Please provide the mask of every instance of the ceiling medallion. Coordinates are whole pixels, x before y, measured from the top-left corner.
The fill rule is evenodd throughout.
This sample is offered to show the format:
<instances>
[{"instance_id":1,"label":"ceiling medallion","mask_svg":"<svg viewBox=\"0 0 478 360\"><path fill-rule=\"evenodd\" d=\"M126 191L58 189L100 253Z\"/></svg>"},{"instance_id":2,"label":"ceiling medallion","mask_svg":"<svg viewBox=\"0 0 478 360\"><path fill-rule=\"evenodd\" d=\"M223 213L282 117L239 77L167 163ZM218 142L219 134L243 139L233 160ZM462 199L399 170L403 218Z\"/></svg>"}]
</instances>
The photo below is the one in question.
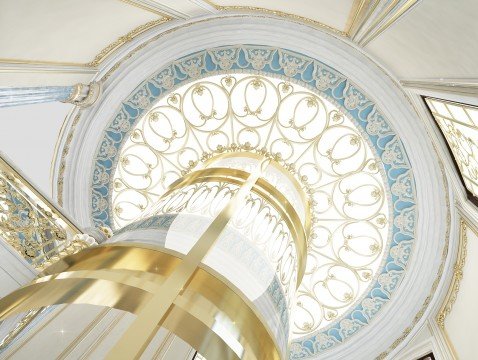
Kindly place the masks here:
<instances>
[{"instance_id":1,"label":"ceiling medallion","mask_svg":"<svg viewBox=\"0 0 478 360\"><path fill-rule=\"evenodd\" d=\"M342 342L368 323L389 299L400 280L411 252L415 222L415 197L413 176L402 144L374 104L338 72L317 61L289 51L259 46L236 46L203 51L179 60L154 75L137 88L123 104L108 128L98 151L93 181L92 214L97 226L107 225L119 228L138 218L155 203L171 183L209 159L225 153L243 152L267 154L279 162L301 185L309 200L311 222L306 273L299 289L295 308L292 314L292 337L296 338L291 347L291 357L296 358L308 357Z\"/></svg>"}]
</instances>

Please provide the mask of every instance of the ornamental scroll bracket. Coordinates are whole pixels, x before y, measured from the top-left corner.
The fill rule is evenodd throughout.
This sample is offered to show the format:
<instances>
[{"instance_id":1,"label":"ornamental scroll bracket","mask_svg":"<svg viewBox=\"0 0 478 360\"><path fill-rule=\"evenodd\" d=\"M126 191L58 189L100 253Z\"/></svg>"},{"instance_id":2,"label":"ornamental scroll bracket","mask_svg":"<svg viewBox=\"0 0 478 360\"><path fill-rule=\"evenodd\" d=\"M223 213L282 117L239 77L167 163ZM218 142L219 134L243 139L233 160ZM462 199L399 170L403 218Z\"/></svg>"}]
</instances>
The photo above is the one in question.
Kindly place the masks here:
<instances>
[{"instance_id":1,"label":"ornamental scroll bracket","mask_svg":"<svg viewBox=\"0 0 478 360\"><path fill-rule=\"evenodd\" d=\"M101 87L100 83L96 82L92 82L87 85L80 83L77 84L72 87L72 90L68 98L62 101L62 102L66 103L70 103L80 107L85 108L90 106L96 102L99 97L101 93Z\"/></svg>"}]
</instances>

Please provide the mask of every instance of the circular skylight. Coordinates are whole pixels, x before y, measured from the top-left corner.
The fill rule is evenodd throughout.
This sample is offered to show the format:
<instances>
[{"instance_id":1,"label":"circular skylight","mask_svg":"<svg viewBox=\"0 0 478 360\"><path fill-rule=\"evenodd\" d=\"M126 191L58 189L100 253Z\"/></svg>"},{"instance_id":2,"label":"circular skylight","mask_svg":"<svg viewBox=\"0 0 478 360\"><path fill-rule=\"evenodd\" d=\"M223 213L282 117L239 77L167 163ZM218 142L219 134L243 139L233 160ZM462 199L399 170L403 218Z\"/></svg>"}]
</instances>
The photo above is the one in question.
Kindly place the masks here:
<instances>
[{"instance_id":1,"label":"circular skylight","mask_svg":"<svg viewBox=\"0 0 478 360\"><path fill-rule=\"evenodd\" d=\"M324 328L339 318L359 300L376 277L386 251L389 232L389 207L382 174L383 167L362 132L341 108L309 89L277 78L240 73L230 73L212 76L183 85L163 97L140 118L122 147L114 174L112 199L114 227L119 228L139 218L155 204L171 183L209 159L221 153L247 151L272 156L299 181L309 201L311 226L308 236L308 253L306 273L298 290L292 314L292 337L300 337ZM144 107L148 106L146 95Z\"/></svg>"}]
</instances>

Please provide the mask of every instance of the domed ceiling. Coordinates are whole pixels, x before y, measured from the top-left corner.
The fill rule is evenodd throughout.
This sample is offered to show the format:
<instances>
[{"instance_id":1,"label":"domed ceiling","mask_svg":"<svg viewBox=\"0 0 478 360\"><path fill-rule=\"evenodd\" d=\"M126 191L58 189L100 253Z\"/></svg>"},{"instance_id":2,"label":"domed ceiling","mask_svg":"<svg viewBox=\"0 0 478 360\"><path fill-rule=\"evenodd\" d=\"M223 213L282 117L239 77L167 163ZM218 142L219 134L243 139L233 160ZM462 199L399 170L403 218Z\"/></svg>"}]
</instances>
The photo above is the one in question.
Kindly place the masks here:
<instances>
[{"instance_id":1,"label":"domed ceiling","mask_svg":"<svg viewBox=\"0 0 478 360\"><path fill-rule=\"evenodd\" d=\"M195 41L186 40L189 30L185 28L167 38L159 36L142 46L111 69L106 69L101 75L105 84L103 99L94 107L72 117L78 124L71 145L75 159L66 168L64 193L67 208L96 227L107 226L117 230L146 214L172 182L216 155L237 152L256 153L272 157L299 182L311 208L306 274L299 288L292 318L291 358L347 356L347 347L358 348L372 332L389 342L376 349L362 349L365 358L384 350L410 323L431 289L437 267L436 254L441 254L447 223L432 229L419 220L435 210L437 219L444 219L446 208L441 205L433 209L423 206L425 199L441 204L446 202L441 175L434 176L432 184L424 187L422 177L440 173L428 144L420 141L421 128L413 128L414 116L405 99L383 71L367 64L367 59L341 41L317 31L304 35L300 45L294 45L291 34L285 34L284 47L268 45L281 42L273 29L283 23L256 19L256 41L265 38L261 44L208 46L208 23L198 23ZM219 42L242 44L251 36L254 26L243 32L233 32L244 24L240 16L234 24L220 20L214 26L231 26ZM434 269L415 282L406 272L425 266ZM403 319L394 323L393 306L403 303ZM317 38L316 51L299 51L313 36ZM90 197L89 203L71 205L84 194ZM93 169L84 173L79 165L92 162ZM297 35L302 30L294 25L288 31ZM371 98L364 88L376 90ZM419 238L417 234L435 240L428 242Z\"/></svg>"}]
</instances>

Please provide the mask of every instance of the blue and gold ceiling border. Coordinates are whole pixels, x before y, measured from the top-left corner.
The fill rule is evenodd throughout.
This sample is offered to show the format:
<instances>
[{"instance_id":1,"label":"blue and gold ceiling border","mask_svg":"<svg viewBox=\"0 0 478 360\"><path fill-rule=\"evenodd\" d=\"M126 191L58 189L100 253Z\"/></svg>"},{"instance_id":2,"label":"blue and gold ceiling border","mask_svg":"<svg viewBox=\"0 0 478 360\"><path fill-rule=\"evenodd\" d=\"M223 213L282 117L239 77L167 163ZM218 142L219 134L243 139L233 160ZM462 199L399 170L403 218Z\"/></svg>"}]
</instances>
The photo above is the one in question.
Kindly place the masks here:
<instances>
[{"instance_id":1,"label":"blue and gold ceiling border","mask_svg":"<svg viewBox=\"0 0 478 360\"><path fill-rule=\"evenodd\" d=\"M352 309L325 328L313 334L294 341L291 345L291 359L301 359L317 355L345 341L369 323L389 300L402 279L412 251L417 215L414 177L405 149L400 139L376 105L363 92L341 73L317 60L289 50L257 45L236 45L216 48L200 51L177 60L163 68L141 83L121 104L105 131L96 153L92 180L91 203L91 217L96 226L112 226L111 204L112 180L122 145L137 122L158 100L185 83L209 76L230 72L247 72L282 78L310 89L334 103L347 114L368 141L383 166L390 206L391 233L383 263L370 287Z\"/></svg>"}]
</instances>

